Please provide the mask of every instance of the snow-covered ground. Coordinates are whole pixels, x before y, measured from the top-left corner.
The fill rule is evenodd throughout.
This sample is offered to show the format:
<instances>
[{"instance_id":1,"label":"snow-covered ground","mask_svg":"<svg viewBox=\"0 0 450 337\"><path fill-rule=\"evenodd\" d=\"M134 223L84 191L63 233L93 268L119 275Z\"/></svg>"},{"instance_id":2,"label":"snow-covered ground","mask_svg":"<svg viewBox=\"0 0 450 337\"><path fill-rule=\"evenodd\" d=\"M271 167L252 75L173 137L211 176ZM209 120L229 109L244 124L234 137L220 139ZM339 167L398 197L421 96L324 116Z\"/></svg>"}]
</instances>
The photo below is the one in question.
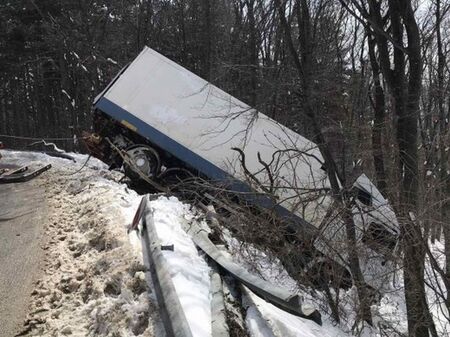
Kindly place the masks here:
<instances>
[{"instance_id":1,"label":"snow-covered ground","mask_svg":"<svg viewBox=\"0 0 450 337\"><path fill-rule=\"evenodd\" d=\"M196 217L196 210L172 197L161 197L149 203L153 213L155 227L162 245L174 245L174 251L167 250L163 252L169 266L173 282L192 332L194 336L199 337L211 336L211 301L209 276L210 268L196 248L190 236L186 234L194 221L199 226L205 228L206 224L201 218ZM251 301L246 301L245 308L247 312L246 324L250 336L268 336L266 331L275 331L271 336L284 337L296 336L301 337L317 337L346 336L348 335L332 325L327 319L322 327L311 321L287 313L260 298L247 288L246 293ZM273 269L266 268L268 275L267 280L273 281L275 285L279 285L280 279L273 274ZM295 282L287 276L285 272L279 267L280 275L290 281L292 286ZM262 264L268 265L261 259ZM266 325L270 324L270 330ZM229 255L231 259L234 255Z\"/></svg>"},{"instance_id":2,"label":"snow-covered ground","mask_svg":"<svg viewBox=\"0 0 450 337\"><path fill-rule=\"evenodd\" d=\"M141 199L136 193L117 181L121 178L120 174L108 171L107 166L95 159L91 159L83 170L74 174L86 160L86 156L72 154L78 162L50 157L44 154L20 152L2 151L3 157L2 161L11 164L29 164L36 165L51 163L53 168L38 178L45 187L47 196L48 222L45 229L46 240L43 249L47 252L42 277L37 281L30 306L30 312L24 329L30 336L152 336L160 329L156 300L148 296L145 269L142 260L140 241L135 237L127 235L127 226L131 221Z\"/></svg>"},{"instance_id":3,"label":"snow-covered ground","mask_svg":"<svg viewBox=\"0 0 450 337\"><path fill-rule=\"evenodd\" d=\"M54 167L39 178L46 187L49 219L46 229L47 242L44 247L47 256L43 276L36 284L27 325L28 335L41 336L164 336L163 330L153 289L147 285L140 240L135 232L127 233L127 225L131 222L142 198L119 181L122 174L108 171L106 165L92 158L83 170L77 171L86 160L86 156L72 154L78 162L49 157L43 154L5 151L3 161L12 164L34 163L39 164L51 163ZM225 228L221 234L227 243L229 257L276 285L301 294L305 301L319 308L323 322L322 326L284 312L261 299L249 290L243 289L244 311L244 323L249 336L298 336L302 337L353 336L375 337L403 335L407 332L406 313L402 289L402 274L398 273L390 286L392 291L384 296L379 303L373 305L374 327L355 325L356 290L341 291L340 300L341 323L337 325L331 318L324 294L310 289L300 288L288 274L277 259L233 237ZM163 245L174 245L174 251L164 250L164 255L176 290L194 336L212 336L211 321L210 267L187 233L192 221L203 227L207 225L196 209L172 197L161 197L151 202L157 233ZM429 300L437 303L432 308L439 332L443 337L448 330L448 313L442 310L434 293L429 290ZM442 263L442 248L438 242L431 249ZM427 268L431 285L436 282L431 280L431 269Z\"/></svg>"}]
</instances>

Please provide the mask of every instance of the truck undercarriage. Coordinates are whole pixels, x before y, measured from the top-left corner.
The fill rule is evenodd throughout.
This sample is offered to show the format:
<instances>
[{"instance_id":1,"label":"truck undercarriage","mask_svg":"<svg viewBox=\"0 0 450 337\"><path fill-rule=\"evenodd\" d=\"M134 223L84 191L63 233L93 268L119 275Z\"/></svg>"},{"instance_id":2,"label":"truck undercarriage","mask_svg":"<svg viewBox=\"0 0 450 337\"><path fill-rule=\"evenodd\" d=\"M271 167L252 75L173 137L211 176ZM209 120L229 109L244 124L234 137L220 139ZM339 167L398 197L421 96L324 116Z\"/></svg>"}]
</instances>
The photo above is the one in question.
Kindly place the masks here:
<instances>
[{"instance_id":1,"label":"truck undercarriage","mask_svg":"<svg viewBox=\"0 0 450 337\"><path fill-rule=\"evenodd\" d=\"M347 269L339 264L327 258L313 246L314 238L298 230L298 226L291 223L280 223L280 219L272 212L250 204L228 189L223 184L212 181L138 134L125 123L118 122L102 112L97 110L94 116L94 133L86 133L84 139L91 154L108 164L111 169L122 169L125 175L129 178L131 187L143 193L154 192L167 192L200 205L213 204L222 221L227 223L227 227L233 229L238 222L246 222L250 226L257 226L263 223L270 223L275 227L281 229L278 237L267 237L266 233L261 232L245 238L261 246L272 246L275 250L284 248L286 242L298 248L286 255L282 260L287 270L293 274L298 274L300 269L309 275L304 275L316 288L324 288L332 284L346 289L352 286L351 276Z\"/></svg>"},{"instance_id":2,"label":"truck undercarriage","mask_svg":"<svg viewBox=\"0 0 450 337\"><path fill-rule=\"evenodd\" d=\"M157 185L165 189L186 181L195 177L202 177L195 169L191 168L134 131L126 126L128 124L118 122L99 110L94 111L93 125L94 133L85 133L85 143L91 154L109 165L111 169L122 169L130 181L133 186L149 185L144 187L158 189Z\"/></svg>"}]
</instances>

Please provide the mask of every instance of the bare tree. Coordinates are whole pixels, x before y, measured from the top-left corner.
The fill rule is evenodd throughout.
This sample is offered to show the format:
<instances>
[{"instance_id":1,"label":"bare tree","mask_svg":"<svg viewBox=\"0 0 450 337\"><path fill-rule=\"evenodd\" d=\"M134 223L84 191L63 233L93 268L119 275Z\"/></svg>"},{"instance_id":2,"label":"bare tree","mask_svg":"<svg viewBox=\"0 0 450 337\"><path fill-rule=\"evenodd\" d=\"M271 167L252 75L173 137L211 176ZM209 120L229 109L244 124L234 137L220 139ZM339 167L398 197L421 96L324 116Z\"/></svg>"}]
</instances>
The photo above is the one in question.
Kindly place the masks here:
<instances>
[{"instance_id":1,"label":"bare tree","mask_svg":"<svg viewBox=\"0 0 450 337\"><path fill-rule=\"evenodd\" d=\"M348 181L345 181L343 172L339 170L320 126L320 112L317 108L323 98L313 94L313 86L317 64L315 57L313 32L315 24L312 20L309 3L305 0L296 1L292 11L296 16L299 27L298 37L294 37L291 26L288 21L286 11L287 1L275 0L274 3L279 14L279 19L285 33L285 38L289 52L295 66L300 85L301 97L301 108L309 119L313 130L313 140L317 144L324 159L324 164L330 181L333 197L341 206L343 219L345 226L347 238L347 252L349 259L349 265L353 280L358 292L359 301L362 319L372 325L372 318L370 308L370 295L365 283L361 268L357 249L356 230L352 213L353 201L348 192L349 188ZM330 4L323 0L319 5L319 12ZM299 47L293 43L297 38Z\"/></svg>"},{"instance_id":2,"label":"bare tree","mask_svg":"<svg viewBox=\"0 0 450 337\"><path fill-rule=\"evenodd\" d=\"M421 227L416 219L419 196L418 153L418 130L419 102L422 86L422 63L420 34L411 1L368 1L368 4L356 0L350 1L341 1L342 5L364 23L369 32L373 35L378 52L378 61L384 78L393 97L393 109L396 119L396 138L398 149L399 166L397 172L397 176L400 182L399 197L399 204L396 208L400 221L400 226L403 240L405 296L408 316L408 328L411 336L428 336L430 332L436 336L434 324L427 304L424 277L424 269L426 246ZM389 23L391 30L387 29ZM376 62L371 63L376 66Z\"/></svg>"}]
</instances>

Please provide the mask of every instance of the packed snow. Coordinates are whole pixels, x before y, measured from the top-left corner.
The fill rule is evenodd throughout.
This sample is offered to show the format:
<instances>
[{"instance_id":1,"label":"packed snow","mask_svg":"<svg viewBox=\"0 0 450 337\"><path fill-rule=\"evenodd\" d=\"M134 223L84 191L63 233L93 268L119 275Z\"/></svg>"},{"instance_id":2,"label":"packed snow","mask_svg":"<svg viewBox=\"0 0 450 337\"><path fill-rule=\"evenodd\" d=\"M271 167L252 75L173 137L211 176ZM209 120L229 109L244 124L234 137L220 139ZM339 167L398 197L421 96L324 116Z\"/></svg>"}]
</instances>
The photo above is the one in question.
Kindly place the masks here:
<instances>
[{"instance_id":1,"label":"packed snow","mask_svg":"<svg viewBox=\"0 0 450 337\"><path fill-rule=\"evenodd\" d=\"M349 336L341 330L327 324L321 326L309 320L295 316L280 309L260 298L247 288L244 288L249 305L247 316L247 322L250 323L250 331L252 336L268 336L268 329L270 332L269 336L298 337L340 337ZM255 324L251 321L259 322Z\"/></svg>"},{"instance_id":2,"label":"packed snow","mask_svg":"<svg viewBox=\"0 0 450 337\"><path fill-rule=\"evenodd\" d=\"M85 164L87 155L71 154L77 162L51 157L41 153L2 151L3 161L9 164L36 166L51 163L53 168L35 180L46 188L48 206L47 240L42 244L47 256L42 276L35 284L29 316L24 326L24 334L31 336L165 336L155 295L142 258L141 242L138 233L127 231L142 198L121 182L122 173L109 171L105 164L92 158ZM406 312L402 289L403 282L401 271L393 277L386 293L372 308L374 327L361 325L355 326L357 299L355 288L339 293L341 321L338 325L332 319L323 293L298 286L275 257L235 238L223 227L221 234L227 244L229 257L270 282L301 294L305 302L314 304L322 314L323 325L291 315L266 302L247 289L243 289L244 321L248 335L254 337L272 337L299 336L303 337L352 336L377 337L387 335L398 336L407 333ZM174 251L163 251L178 296L194 336L212 336L211 319L210 268L205 257L195 246L187 232L193 222L203 227L207 224L197 210L173 197L162 196L150 202L158 237L163 245L174 245ZM448 313L443 308L442 301L428 286L428 295L437 323L438 333L443 336L448 332ZM443 263L443 246L439 242L430 246L439 263ZM430 286L442 286L442 280L433 276L428 262L427 271Z\"/></svg>"},{"instance_id":3,"label":"packed snow","mask_svg":"<svg viewBox=\"0 0 450 337\"><path fill-rule=\"evenodd\" d=\"M28 336L152 336L161 328L155 299L149 296L139 240L132 236L127 236L127 226L131 221L140 199L137 194L118 181L122 175L118 173L109 171L106 165L92 157L84 169L77 172L87 159L84 155L70 154L76 159L76 163L65 159L55 158L39 153L2 151L3 156L2 160L8 164L36 166L51 163L52 169L37 178L36 182L45 186L47 198L48 220L45 230L46 239L42 246L46 253L42 275L35 285L30 306L30 312L23 329Z\"/></svg>"}]
</instances>

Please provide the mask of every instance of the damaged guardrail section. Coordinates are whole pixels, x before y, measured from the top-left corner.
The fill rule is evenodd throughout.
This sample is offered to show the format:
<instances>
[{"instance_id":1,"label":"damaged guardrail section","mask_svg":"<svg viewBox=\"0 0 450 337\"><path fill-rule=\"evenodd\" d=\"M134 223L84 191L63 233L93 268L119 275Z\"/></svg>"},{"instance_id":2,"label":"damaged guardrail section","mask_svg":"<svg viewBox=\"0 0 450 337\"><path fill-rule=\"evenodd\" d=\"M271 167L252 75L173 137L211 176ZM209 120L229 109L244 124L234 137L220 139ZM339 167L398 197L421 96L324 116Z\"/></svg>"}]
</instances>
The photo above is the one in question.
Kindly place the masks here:
<instances>
[{"instance_id":1,"label":"damaged guardrail section","mask_svg":"<svg viewBox=\"0 0 450 337\"><path fill-rule=\"evenodd\" d=\"M321 316L318 311L310 308L303 308L301 299L298 294L293 294L285 289L274 285L253 274L250 273L244 268L235 263L223 255L219 249L210 241L206 232L193 224L190 231L195 244L219 265L235 278L265 300L286 311L297 316L309 319L321 325Z\"/></svg>"},{"instance_id":2,"label":"damaged guardrail section","mask_svg":"<svg viewBox=\"0 0 450 337\"><path fill-rule=\"evenodd\" d=\"M228 331L223 313L224 308L223 300L220 296L221 280L217 267L221 269L266 301L291 314L311 320L321 325L321 314L312 307L303 305L299 294L290 292L283 288L274 285L251 273L224 255L209 238L207 232L194 223L188 232L196 246L200 249L211 259L212 271L211 280L212 304L212 315L213 335L228 336ZM149 196L144 196L132 224L130 229L137 229L139 224L142 223L141 236L145 263L150 270L167 335L185 337L193 336L173 283L162 250L167 249L176 249L176 247L163 247L158 237L153 218L153 213L149 204Z\"/></svg>"}]
</instances>

